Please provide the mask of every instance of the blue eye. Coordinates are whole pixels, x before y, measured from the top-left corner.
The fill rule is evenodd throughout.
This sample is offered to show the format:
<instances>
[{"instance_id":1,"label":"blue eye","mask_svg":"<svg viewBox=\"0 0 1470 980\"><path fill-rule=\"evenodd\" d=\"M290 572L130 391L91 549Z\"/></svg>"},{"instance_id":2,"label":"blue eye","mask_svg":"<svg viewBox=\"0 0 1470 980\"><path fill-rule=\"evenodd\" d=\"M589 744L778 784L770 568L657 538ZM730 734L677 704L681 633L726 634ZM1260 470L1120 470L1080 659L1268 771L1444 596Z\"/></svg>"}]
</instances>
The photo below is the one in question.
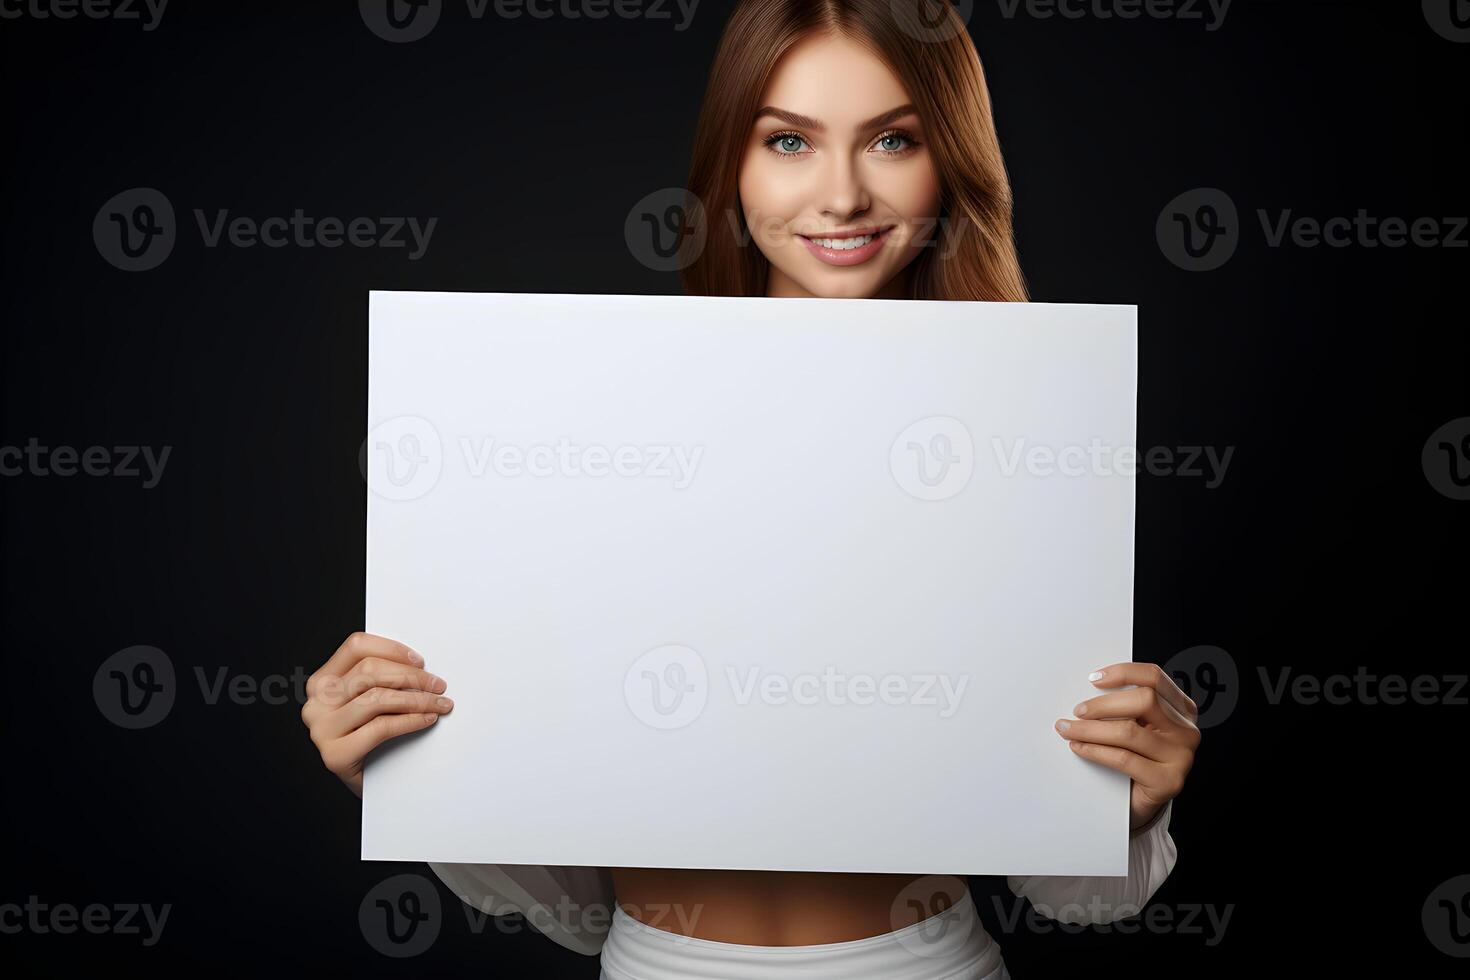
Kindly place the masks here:
<instances>
[{"instance_id":1,"label":"blue eye","mask_svg":"<svg viewBox=\"0 0 1470 980\"><path fill-rule=\"evenodd\" d=\"M894 131L880 136L874 145L881 153L890 154L900 154L918 144L910 136L900 131Z\"/></svg>"},{"instance_id":2,"label":"blue eye","mask_svg":"<svg viewBox=\"0 0 1470 980\"><path fill-rule=\"evenodd\" d=\"M780 155L794 155L801 152L806 143L805 139L797 134L788 132L773 134L765 139L764 144Z\"/></svg>"}]
</instances>

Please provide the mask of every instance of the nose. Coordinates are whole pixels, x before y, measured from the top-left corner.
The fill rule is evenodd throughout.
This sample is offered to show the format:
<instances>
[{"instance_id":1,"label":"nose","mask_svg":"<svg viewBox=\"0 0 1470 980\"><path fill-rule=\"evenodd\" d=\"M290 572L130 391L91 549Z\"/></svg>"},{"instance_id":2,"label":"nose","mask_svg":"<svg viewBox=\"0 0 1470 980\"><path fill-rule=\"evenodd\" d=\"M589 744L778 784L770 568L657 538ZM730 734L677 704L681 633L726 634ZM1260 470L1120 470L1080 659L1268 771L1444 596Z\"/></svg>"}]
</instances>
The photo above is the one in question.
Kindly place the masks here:
<instances>
[{"instance_id":1,"label":"nose","mask_svg":"<svg viewBox=\"0 0 1470 980\"><path fill-rule=\"evenodd\" d=\"M842 154L837 154L830 157L831 165L823 176L824 181L823 192L824 201L821 210L824 216L839 224L864 213L871 207L871 200L860 168L852 158Z\"/></svg>"}]
</instances>

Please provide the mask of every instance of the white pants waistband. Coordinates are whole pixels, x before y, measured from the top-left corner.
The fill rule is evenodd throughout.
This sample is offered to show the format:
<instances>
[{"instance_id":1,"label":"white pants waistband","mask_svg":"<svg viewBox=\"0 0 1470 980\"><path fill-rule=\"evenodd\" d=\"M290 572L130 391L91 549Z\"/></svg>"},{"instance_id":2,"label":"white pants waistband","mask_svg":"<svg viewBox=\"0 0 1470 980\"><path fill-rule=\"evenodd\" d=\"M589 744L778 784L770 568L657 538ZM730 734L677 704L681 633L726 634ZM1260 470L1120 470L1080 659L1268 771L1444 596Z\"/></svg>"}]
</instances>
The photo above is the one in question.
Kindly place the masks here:
<instances>
[{"instance_id":1,"label":"white pants waistband","mask_svg":"<svg viewBox=\"0 0 1470 980\"><path fill-rule=\"evenodd\" d=\"M848 942L801 946L762 946L728 943L683 936L642 923L617 907L601 953L601 980L850 980L1009 980L998 945L984 929L968 892L954 906L930 918L897 931Z\"/></svg>"}]
</instances>

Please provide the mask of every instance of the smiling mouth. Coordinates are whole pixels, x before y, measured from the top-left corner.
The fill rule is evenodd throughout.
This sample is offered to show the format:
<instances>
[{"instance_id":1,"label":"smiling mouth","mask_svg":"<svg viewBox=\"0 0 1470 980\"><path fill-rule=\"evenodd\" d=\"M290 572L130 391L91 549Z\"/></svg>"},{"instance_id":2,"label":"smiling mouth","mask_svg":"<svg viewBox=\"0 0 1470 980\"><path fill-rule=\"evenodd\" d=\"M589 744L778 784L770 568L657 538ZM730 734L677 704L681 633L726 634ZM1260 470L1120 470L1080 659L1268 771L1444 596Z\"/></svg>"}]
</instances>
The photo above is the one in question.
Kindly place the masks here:
<instances>
[{"instance_id":1,"label":"smiling mouth","mask_svg":"<svg viewBox=\"0 0 1470 980\"><path fill-rule=\"evenodd\" d=\"M812 254L820 260L830 265L847 266L861 264L879 252L893 226L886 226L881 228L871 227L843 230L830 235L820 236L796 235Z\"/></svg>"}]
</instances>

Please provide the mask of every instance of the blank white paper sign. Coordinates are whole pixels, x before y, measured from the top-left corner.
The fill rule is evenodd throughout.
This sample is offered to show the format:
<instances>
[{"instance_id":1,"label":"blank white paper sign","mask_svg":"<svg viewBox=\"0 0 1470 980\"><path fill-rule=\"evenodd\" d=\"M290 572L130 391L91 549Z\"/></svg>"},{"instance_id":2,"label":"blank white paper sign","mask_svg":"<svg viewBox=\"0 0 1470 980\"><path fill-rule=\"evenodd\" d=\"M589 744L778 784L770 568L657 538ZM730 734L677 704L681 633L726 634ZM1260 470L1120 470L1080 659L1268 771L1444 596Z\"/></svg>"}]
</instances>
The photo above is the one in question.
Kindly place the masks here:
<instances>
[{"instance_id":1,"label":"blank white paper sign","mask_svg":"<svg viewBox=\"0 0 1470 980\"><path fill-rule=\"evenodd\" d=\"M1072 754L1052 725L1097 691L1088 672L1131 657L1137 307L963 302L544 294L370 293L366 630L409 643L446 682L456 708L425 731L396 739L369 755L363 796L363 859L463 863L976 874L1127 875L1129 778Z\"/></svg>"}]
</instances>

